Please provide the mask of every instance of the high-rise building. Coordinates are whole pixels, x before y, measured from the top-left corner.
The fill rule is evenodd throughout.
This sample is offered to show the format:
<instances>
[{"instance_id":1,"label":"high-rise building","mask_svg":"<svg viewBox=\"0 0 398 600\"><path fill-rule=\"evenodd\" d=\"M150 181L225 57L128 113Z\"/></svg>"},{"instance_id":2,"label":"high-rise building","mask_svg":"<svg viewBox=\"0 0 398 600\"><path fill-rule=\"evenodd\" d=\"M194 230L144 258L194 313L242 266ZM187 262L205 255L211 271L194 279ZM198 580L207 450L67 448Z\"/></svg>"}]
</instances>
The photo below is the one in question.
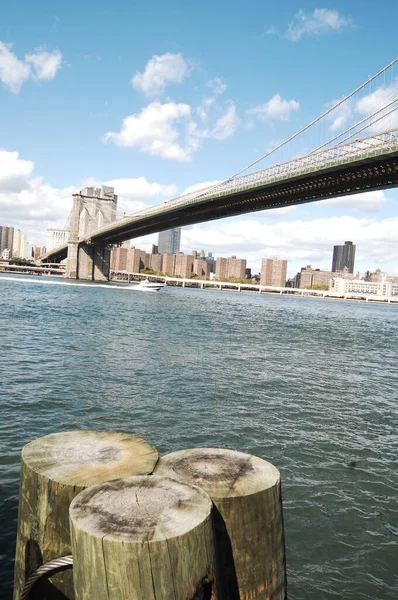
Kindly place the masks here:
<instances>
[{"instance_id":1,"label":"high-rise building","mask_svg":"<svg viewBox=\"0 0 398 600\"><path fill-rule=\"evenodd\" d=\"M177 227L169 230L160 232L158 239L158 250L159 254L174 254L180 250L181 228Z\"/></svg>"},{"instance_id":2,"label":"high-rise building","mask_svg":"<svg viewBox=\"0 0 398 600\"><path fill-rule=\"evenodd\" d=\"M237 256L233 256L229 258L217 258L216 263L216 271L215 275L216 279L222 281L229 278L240 278L244 280L247 263L246 259L239 259L235 257Z\"/></svg>"},{"instance_id":3,"label":"high-rise building","mask_svg":"<svg viewBox=\"0 0 398 600\"><path fill-rule=\"evenodd\" d=\"M338 245L334 246L333 251L332 272L343 271L346 266L351 275L354 271L355 255L356 247L351 241L347 241L342 245Z\"/></svg>"},{"instance_id":4,"label":"high-rise building","mask_svg":"<svg viewBox=\"0 0 398 600\"><path fill-rule=\"evenodd\" d=\"M227 275L227 258L219 257L218 257L216 261L216 270L215 275L216 279L222 281L226 279Z\"/></svg>"},{"instance_id":5,"label":"high-rise building","mask_svg":"<svg viewBox=\"0 0 398 600\"><path fill-rule=\"evenodd\" d=\"M35 246L32 246L32 256L34 260L38 260L46 251L46 249L45 247L37 246L33 245Z\"/></svg>"},{"instance_id":6,"label":"high-rise building","mask_svg":"<svg viewBox=\"0 0 398 600\"><path fill-rule=\"evenodd\" d=\"M139 273L141 269L143 269L149 266L149 254L142 250L137 249L133 247L128 251L127 264L127 271L131 273Z\"/></svg>"},{"instance_id":7,"label":"high-rise building","mask_svg":"<svg viewBox=\"0 0 398 600\"><path fill-rule=\"evenodd\" d=\"M27 238L19 229L14 232L14 236L12 250L12 258L20 258L24 259L30 257L29 248L29 244Z\"/></svg>"},{"instance_id":8,"label":"high-rise building","mask_svg":"<svg viewBox=\"0 0 398 600\"><path fill-rule=\"evenodd\" d=\"M150 256L150 265L148 266L152 267L153 271L158 272L162 272L162 255L161 255L157 253L152 253Z\"/></svg>"},{"instance_id":9,"label":"high-rise building","mask_svg":"<svg viewBox=\"0 0 398 600\"><path fill-rule=\"evenodd\" d=\"M261 270L260 285L269 286L281 287L285 287L286 282L287 264L287 260L283 260L275 258L273 259L263 259L261 265Z\"/></svg>"},{"instance_id":10,"label":"high-rise building","mask_svg":"<svg viewBox=\"0 0 398 600\"><path fill-rule=\"evenodd\" d=\"M48 252L68 242L69 234L69 230L59 229L47 229L46 244L46 251Z\"/></svg>"},{"instance_id":11,"label":"high-rise building","mask_svg":"<svg viewBox=\"0 0 398 600\"><path fill-rule=\"evenodd\" d=\"M172 276L174 275L175 271L175 266L176 254L167 253L162 256L162 271L165 275Z\"/></svg>"},{"instance_id":12,"label":"high-rise building","mask_svg":"<svg viewBox=\"0 0 398 600\"><path fill-rule=\"evenodd\" d=\"M209 277L210 273L210 269L207 261L203 259L198 258L194 258L193 269L193 271L196 275Z\"/></svg>"},{"instance_id":13,"label":"high-rise building","mask_svg":"<svg viewBox=\"0 0 398 600\"><path fill-rule=\"evenodd\" d=\"M245 274L247 263L246 259L239 259L235 257L237 256L233 256L227 259L227 278L232 278L230 277L243 279L245 278Z\"/></svg>"},{"instance_id":14,"label":"high-rise building","mask_svg":"<svg viewBox=\"0 0 398 600\"><path fill-rule=\"evenodd\" d=\"M182 253L177 253L175 256L175 267L174 274L183 278L189 278L193 271L194 258L193 255L185 255Z\"/></svg>"},{"instance_id":15,"label":"high-rise building","mask_svg":"<svg viewBox=\"0 0 398 600\"><path fill-rule=\"evenodd\" d=\"M0 254L6 249L12 251L13 246L14 228L12 227L4 226L0 226Z\"/></svg>"},{"instance_id":16,"label":"high-rise building","mask_svg":"<svg viewBox=\"0 0 398 600\"><path fill-rule=\"evenodd\" d=\"M111 270L116 271L127 271L127 261L129 249L125 247L121 246L122 247L116 247L111 250Z\"/></svg>"},{"instance_id":17,"label":"high-rise building","mask_svg":"<svg viewBox=\"0 0 398 600\"><path fill-rule=\"evenodd\" d=\"M313 269L310 264L301 269L299 280L299 285L300 289L311 289L318 285L326 285L329 287L332 276L333 278L333 273L331 272L318 269Z\"/></svg>"},{"instance_id":18,"label":"high-rise building","mask_svg":"<svg viewBox=\"0 0 398 600\"><path fill-rule=\"evenodd\" d=\"M201 261L206 261L208 268L209 273L215 273L216 266L215 264L216 262L211 252L209 252L207 256L203 249L199 252L198 252L194 249L191 254L194 256L194 259L203 260Z\"/></svg>"}]
</instances>

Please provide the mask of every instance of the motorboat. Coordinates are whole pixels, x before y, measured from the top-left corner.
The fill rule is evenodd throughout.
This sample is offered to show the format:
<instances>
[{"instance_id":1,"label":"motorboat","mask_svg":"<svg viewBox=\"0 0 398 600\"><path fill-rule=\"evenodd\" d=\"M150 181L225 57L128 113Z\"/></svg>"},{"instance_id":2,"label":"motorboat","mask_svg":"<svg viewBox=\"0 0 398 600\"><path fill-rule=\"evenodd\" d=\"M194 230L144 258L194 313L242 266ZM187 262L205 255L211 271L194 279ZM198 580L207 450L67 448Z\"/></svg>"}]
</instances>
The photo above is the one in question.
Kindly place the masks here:
<instances>
[{"instance_id":1,"label":"motorboat","mask_svg":"<svg viewBox=\"0 0 398 600\"><path fill-rule=\"evenodd\" d=\"M164 283L155 282L151 282L147 279L140 281L138 285L134 286L137 290L141 291L145 291L156 292L165 287Z\"/></svg>"}]
</instances>

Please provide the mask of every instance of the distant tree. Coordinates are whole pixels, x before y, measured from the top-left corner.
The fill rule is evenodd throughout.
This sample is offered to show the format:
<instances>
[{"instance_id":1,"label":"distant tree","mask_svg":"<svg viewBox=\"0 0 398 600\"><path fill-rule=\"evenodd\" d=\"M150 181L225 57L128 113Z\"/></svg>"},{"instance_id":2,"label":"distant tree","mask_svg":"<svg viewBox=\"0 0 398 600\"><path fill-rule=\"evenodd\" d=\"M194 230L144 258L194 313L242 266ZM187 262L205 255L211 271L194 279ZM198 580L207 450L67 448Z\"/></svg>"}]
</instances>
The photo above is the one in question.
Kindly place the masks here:
<instances>
[{"instance_id":1,"label":"distant tree","mask_svg":"<svg viewBox=\"0 0 398 600\"><path fill-rule=\"evenodd\" d=\"M16 258L11 258L9 262L10 265L29 266L33 266L34 262L35 261L31 260L15 257Z\"/></svg>"},{"instance_id":2,"label":"distant tree","mask_svg":"<svg viewBox=\"0 0 398 600\"><path fill-rule=\"evenodd\" d=\"M327 284L314 284L312 287L312 289L316 290L327 291L329 290L329 285Z\"/></svg>"}]
</instances>

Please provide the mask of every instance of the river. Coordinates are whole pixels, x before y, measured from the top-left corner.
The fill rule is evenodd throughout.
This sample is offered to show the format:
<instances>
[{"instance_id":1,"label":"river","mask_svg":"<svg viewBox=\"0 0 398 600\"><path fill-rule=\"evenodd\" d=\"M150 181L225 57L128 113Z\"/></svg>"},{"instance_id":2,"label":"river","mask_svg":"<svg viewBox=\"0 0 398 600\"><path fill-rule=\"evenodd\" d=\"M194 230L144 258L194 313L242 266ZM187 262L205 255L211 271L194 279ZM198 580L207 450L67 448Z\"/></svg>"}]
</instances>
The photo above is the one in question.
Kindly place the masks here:
<instances>
[{"instance_id":1,"label":"river","mask_svg":"<svg viewBox=\"0 0 398 600\"><path fill-rule=\"evenodd\" d=\"M224 446L255 454L268 460L280 469L283 487L289 600L365 599L394 599L398 597L397 551L398 547L398 369L398 307L371 304L210 290L167 288L155 294L126 290L125 286L78 284L42 277L0 275L1 420L0 425L0 599L11 599L13 560L16 534L20 452L26 442L49 433L83 428L123 431L144 437L162 453L197 446Z\"/></svg>"}]
</instances>

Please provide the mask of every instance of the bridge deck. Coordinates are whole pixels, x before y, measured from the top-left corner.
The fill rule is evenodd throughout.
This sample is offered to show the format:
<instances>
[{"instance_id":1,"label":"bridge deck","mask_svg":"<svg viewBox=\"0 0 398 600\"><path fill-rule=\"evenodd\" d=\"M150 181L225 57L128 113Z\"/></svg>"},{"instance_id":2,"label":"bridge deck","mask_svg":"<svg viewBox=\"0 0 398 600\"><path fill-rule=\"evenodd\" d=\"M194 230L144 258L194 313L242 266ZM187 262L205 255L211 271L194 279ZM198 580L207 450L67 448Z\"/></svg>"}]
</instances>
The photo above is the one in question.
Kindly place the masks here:
<instances>
[{"instance_id":1,"label":"bridge deck","mask_svg":"<svg viewBox=\"0 0 398 600\"><path fill-rule=\"evenodd\" d=\"M394 130L321 151L240 177L226 181L219 185L173 199L148 208L85 235L78 242L115 243L178 226L187 225L249 212L314 201L332 197L391 187L398 185L398 130ZM65 254L67 248L66 244L44 255L43 259Z\"/></svg>"}]
</instances>

